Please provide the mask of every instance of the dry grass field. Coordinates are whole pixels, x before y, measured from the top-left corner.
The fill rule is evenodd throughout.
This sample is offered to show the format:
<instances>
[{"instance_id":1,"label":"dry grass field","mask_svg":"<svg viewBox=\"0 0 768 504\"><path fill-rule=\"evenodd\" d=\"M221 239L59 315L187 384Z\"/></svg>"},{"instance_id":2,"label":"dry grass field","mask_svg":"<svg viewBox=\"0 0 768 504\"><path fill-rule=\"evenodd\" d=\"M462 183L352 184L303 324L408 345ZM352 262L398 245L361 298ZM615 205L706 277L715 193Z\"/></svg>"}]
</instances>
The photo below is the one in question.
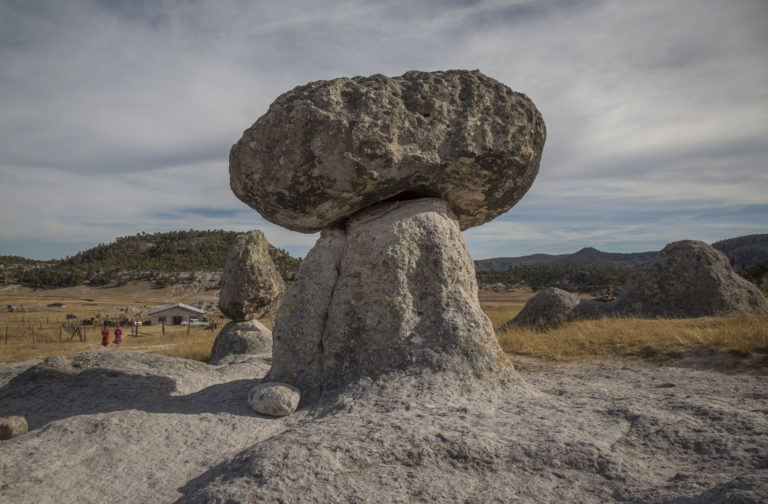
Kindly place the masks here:
<instances>
[{"instance_id":1,"label":"dry grass field","mask_svg":"<svg viewBox=\"0 0 768 504\"><path fill-rule=\"evenodd\" d=\"M53 355L66 355L101 348L101 326L78 326L81 321L89 318L117 320L130 317L144 321L147 310L177 302L192 304L199 301L216 303L219 291L196 292L177 286L154 290L147 282L130 282L122 287L102 288L78 287L37 291L27 288L11 286L0 289L0 362L10 362L41 358ZM227 320L220 318L216 331L200 327L166 326L165 331L159 326L140 326L136 335L131 334L131 327L123 327L123 342L120 346L110 345L109 350L157 353L207 361L215 337ZM80 327L80 334L72 334L66 328L73 325ZM14 312L8 311L8 306L13 306ZM67 315L74 315L75 319L67 319ZM114 327L110 329L112 341Z\"/></svg>"},{"instance_id":2,"label":"dry grass field","mask_svg":"<svg viewBox=\"0 0 768 504\"><path fill-rule=\"evenodd\" d=\"M508 353L552 361L571 361L602 357L615 357L659 361L675 359L692 352L698 354L717 354L739 358L752 354L759 356L748 361L750 369L760 372L768 371L768 316L741 316L670 320L666 319L610 318L573 322L552 330L513 329L496 332L502 347ZM115 319L145 314L149 309L177 302L217 302L218 291L195 292L178 286L156 289L143 282L132 282L124 286L111 288L79 287L40 291L13 286L0 289L0 363L71 354L101 347L100 326L82 327L84 340L66 330L67 314L75 315L76 322L93 317ZM141 326L138 335L132 335L129 328L124 328L123 344L118 347L110 345L110 351L149 352L207 361L213 341L227 319L221 319L216 331L203 328L167 327L164 335L160 326ZM481 305L497 330L520 311L534 293L527 289L513 292L480 291ZM7 305L12 305L16 311L8 312Z\"/></svg>"},{"instance_id":3,"label":"dry grass field","mask_svg":"<svg viewBox=\"0 0 768 504\"><path fill-rule=\"evenodd\" d=\"M627 317L577 321L553 329L542 331L521 328L498 331L501 326L516 316L533 293L528 290L509 293L480 292L480 299L483 308L493 324L502 348L508 353L534 357L551 361L567 361L582 360L598 357L617 357L659 361L678 359L687 354L695 354L701 356L720 354L722 358L709 359L712 364L718 363L745 367L758 372L768 372L768 316L746 315L719 317L703 317L692 319L648 319ZM757 357L738 363L733 361L744 361L750 354Z\"/></svg>"}]
</instances>

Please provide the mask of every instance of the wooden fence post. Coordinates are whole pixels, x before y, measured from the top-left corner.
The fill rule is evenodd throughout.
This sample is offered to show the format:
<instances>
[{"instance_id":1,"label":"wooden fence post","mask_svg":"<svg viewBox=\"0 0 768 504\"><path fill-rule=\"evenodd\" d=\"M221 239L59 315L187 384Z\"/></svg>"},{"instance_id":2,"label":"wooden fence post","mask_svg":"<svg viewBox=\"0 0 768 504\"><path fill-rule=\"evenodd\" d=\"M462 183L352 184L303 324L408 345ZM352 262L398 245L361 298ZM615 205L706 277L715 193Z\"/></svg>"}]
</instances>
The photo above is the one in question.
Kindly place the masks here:
<instances>
[{"instance_id":1,"label":"wooden fence post","mask_svg":"<svg viewBox=\"0 0 768 504\"><path fill-rule=\"evenodd\" d=\"M161 321L162 327L162 335L165 336L165 320L163 320Z\"/></svg>"},{"instance_id":2,"label":"wooden fence post","mask_svg":"<svg viewBox=\"0 0 768 504\"><path fill-rule=\"evenodd\" d=\"M59 335L59 340L61 343L62 339L62 326L60 326Z\"/></svg>"}]
</instances>

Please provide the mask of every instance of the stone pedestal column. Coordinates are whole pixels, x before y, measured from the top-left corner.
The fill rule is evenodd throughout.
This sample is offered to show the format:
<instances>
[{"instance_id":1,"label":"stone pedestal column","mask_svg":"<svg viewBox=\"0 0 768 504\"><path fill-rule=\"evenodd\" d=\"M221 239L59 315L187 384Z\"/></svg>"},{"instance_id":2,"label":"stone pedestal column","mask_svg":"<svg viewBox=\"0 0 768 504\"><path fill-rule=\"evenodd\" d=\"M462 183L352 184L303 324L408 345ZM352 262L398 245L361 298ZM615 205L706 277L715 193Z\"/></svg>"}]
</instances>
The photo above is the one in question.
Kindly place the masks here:
<instances>
[{"instance_id":1,"label":"stone pedestal column","mask_svg":"<svg viewBox=\"0 0 768 504\"><path fill-rule=\"evenodd\" d=\"M414 200L381 203L357 213L348 219L345 230L338 228L325 231L307 257L277 314L274 330L272 379L296 384L305 393L312 395L327 386L337 386L362 376L376 376L390 371L427 369L479 375L510 368L496 339L490 322L481 310L478 299L474 265L468 253L455 215L442 199L427 198Z\"/></svg>"}]
</instances>

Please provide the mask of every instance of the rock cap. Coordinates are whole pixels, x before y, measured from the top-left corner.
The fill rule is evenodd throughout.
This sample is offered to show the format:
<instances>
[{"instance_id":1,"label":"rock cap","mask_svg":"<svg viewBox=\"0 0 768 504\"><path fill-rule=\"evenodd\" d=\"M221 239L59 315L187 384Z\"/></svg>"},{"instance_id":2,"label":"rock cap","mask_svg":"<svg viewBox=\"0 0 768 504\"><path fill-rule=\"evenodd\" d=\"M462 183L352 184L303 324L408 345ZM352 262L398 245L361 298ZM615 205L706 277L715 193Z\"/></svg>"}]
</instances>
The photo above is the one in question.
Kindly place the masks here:
<instances>
[{"instance_id":1,"label":"rock cap","mask_svg":"<svg viewBox=\"0 0 768 504\"><path fill-rule=\"evenodd\" d=\"M395 78L378 75L311 82L281 95L232 148L230 154L230 184L234 193L269 221L297 232L317 232L383 200L435 197L445 200L457 217L461 230L487 222L510 209L528 190L537 174L546 134L543 118L530 99L478 71L453 70L433 72L412 71Z\"/></svg>"}]
</instances>

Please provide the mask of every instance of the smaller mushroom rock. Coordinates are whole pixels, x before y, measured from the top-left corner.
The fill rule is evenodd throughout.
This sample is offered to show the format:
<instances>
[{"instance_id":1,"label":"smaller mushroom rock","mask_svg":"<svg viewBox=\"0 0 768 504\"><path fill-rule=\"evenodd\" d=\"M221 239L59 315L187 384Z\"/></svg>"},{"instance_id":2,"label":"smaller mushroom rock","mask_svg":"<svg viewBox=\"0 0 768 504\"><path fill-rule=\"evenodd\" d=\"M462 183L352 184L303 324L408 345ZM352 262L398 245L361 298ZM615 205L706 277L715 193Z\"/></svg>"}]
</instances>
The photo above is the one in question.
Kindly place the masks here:
<instances>
[{"instance_id":1,"label":"smaller mushroom rock","mask_svg":"<svg viewBox=\"0 0 768 504\"><path fill-rule=\"evenodd\" d=\"M235 321L244 321L263 317L276 311L285 291L285 285L269 254L269 244L261 231L252 231L238 237L231 247L225 263L219 300L219 307L224 314Z\"/></svg>"}]
</instances>

